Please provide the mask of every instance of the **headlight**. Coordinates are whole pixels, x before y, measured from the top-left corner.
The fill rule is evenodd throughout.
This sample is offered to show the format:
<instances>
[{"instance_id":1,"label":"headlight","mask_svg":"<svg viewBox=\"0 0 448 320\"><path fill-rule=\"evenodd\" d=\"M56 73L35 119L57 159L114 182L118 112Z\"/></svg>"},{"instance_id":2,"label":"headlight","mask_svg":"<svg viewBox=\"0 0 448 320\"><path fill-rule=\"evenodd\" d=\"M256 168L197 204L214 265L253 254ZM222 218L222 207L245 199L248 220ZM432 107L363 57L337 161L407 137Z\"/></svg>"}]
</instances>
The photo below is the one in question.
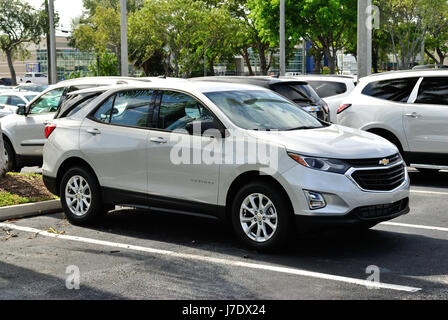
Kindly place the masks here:
<instances>
[{"instance_id":1,"label":"headlight","mask_svg":"<svg viewBox=\"0 0 448 320\"><path fill-rule=\"evenodd\" d=\"M302 156L297 154L291 153L287 154L294 160L305 167L317 170L335 173L344 174L350 167L348 164L341 160L334 159L320 158L306 156Z\"/></svg>"}]
</instances>

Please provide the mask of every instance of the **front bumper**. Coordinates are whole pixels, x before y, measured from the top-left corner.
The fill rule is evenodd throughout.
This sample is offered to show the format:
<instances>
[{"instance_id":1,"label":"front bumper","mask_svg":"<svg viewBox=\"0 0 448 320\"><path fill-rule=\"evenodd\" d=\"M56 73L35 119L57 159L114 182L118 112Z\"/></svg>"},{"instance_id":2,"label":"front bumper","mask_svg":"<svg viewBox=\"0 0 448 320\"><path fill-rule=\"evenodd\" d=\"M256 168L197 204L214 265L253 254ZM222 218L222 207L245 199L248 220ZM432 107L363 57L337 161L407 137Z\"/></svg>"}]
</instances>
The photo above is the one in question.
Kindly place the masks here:
<instances>
[{"instance_id":1,"label":"front bumper","mask_svg":"<svg viewBox=\"0 0 448 320\"><path fill-rule=\"evenodd\" d=\"M382 205L389 206L405 199L409 198L410 180L406 169L405 172L405 180L400 186L390 191L372 191L364 190L355 182L347 176L342 174L330 173L306 168L298 164L292 168L281 174L278 178L284 187L291 201L295 215L299 217L310 218L306 220L319 219L336 222L340 220L352 221L357 220L352 216L357 209L368 206L378 206ZM307 190L319 193L324 196L326 203L326 207L316 210L311 210L308 205L308 201L305 196L304 190ZM382 217L383 221L396 217L392 215L391 217Z\"/></svg>"},{"instance_id":2,"label":"front bumper","mask_svg":"<svg viewBox=\"0 0 448 320\"><path fill-rule=\"evenodd\" d=\"M393 219L399 216L409 213L410 210L409 205L409 198L406 198L397 202L390 204L367 206L356 208L351 211L347 214L342 216L310 216L296 215L295 219L296 227L301 229L304 228L312 228L339 227L363 225L370 225Z\"/></svg>"}]
</instances>

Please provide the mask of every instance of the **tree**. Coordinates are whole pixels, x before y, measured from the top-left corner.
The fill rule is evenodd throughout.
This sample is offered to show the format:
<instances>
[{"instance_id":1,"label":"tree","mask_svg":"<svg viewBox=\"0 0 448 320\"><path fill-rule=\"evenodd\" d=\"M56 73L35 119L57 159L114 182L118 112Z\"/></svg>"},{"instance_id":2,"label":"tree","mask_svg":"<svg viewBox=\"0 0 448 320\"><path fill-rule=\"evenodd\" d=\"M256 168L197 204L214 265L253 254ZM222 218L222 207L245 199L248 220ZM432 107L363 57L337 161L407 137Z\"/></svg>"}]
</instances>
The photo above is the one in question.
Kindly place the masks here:
<instances>
[{"instance_id":1,"label":"tree","mask_svg":"<svg viewBox=\"0 0 448 320\"><path fill-rule=\"evenodd\" d=\"M28 4L19 0L0 0L0 50L4 52L7 58L8 65L10 72L12 85L17 85L16 74L13 64L14 58L24 51L24 43L31 42L38 44L45 31L45 26L48 25L45 20L46 13L36 10Z\"/></svg>"},{"instance_id":2,"label":"tree","mask_svg":"<svg viewBox=\"0 0 448 320\"><path fill-rule=\"evenodd\" d=\"M223 6L210 6L203 1L185 0L148 0L143 7L129 16L128 34L130 58L137 67L154 66L149 60L161 61L166 76L173 73L176 77L180 76L189 77L193 71L198 69L201 63L207 62L212 70L214 61L220 57L227 56L231 50L236 29L230 16Z\"/></svg>"},{"instance_id":3,"label":"tree","mask_svg":"<svg viewBox=\"0 0 448 320\"><path fill-rule=\"evenodd\" d=\"M425 38L427 33L432 34L437 31L439 27L445 28L444 23L440 26L438 26L439 20L434 18L439 16L442 11L446 12L447 5L445 0L381 0L379 3L381 14L383 28L389 33L392 46L393 53L398 63L399 69L408 69L414 65L417 53L420 52L420 47Z\"/></svg>"},{"instance_id":4,"label":"tree","mask_svg":"<svg viewBox=\"0 0 448 320\"><path fill-rule=\"evenodd\" d=\"M432 15L431 19L431 23L426 31L425 44L425 53L437 64L443 64L446 56L448 55L448 3L444 1L436 4L438 9Z\"/></svg>"},{"instance_id":5,"label":"tree","mask_svg":"<svg viewBox=\"0 0 448 320\"><path fill-rule=\"evenodd\" d=\"M95 51L98 57L100 57L107 52L108 54L112 53L118 59L117 71L121 69L121 53L120 46L121 42L120 33L120 14L117 8L108 8L97 6L94 15L88 19L88 22L79 24L73 32L69 43L74 47L82 51ZM116 72L112 72L111 76L117 73Z\"/></svg>"},{"instance_id":6,"label":"tree","mask_svg":"<svg viewBox=\"0 0 448 320\"><path fill-rule=\"evenodd\" d=\"M323 51L329 62L330 73L335 73L337 58L337 52L343 48L349 40L349 35L356 31L357 0L285 0L286 24L285 29L286 39L290 39L289 48L303 39L310 43L315 52ZM249 7L252 11L250 16L254 21L256 27L262 38L271 42L277 45L279 44L279 0L248 0Z\"/></svg>"}]
</instances>

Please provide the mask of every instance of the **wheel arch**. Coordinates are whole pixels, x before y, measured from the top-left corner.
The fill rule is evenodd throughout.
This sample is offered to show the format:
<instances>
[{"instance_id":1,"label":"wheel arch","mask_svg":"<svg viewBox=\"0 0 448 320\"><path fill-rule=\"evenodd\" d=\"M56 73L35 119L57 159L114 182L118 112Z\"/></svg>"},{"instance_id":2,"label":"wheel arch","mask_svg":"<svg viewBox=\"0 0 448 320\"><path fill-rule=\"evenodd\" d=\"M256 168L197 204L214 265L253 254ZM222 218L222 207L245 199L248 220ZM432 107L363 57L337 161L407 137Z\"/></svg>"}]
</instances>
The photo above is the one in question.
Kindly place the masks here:
<instances>
[{"instance_id":1,"label":"wheel arch","mask_svg":"<svg viewBox=\"0 0 448 320\"><path fill-rule=\"evenodd\" d=\"M264 181L274 186L285 198L292 214L293 214L293 206L290 198L286 190L278 180L272 176L264 174L257 170L250 170L242 173L235 178L230 185L226 195L225 201L225 216L227 221L230 222L231 220L231 214L232 202L235 196L240 189L245 185L253 181Z\"/></svg>"},{"instance_id":2,"label":"wheel arch","mask_svg":"<svg viewBox=\"0 0 448 320\"><path fill-rule=\"evenodd\" d=\"M375 134L384 138L389 141L393 143L398 147L399 151L403 154L404 150L404 143L399 139L397 135L390 130L382 128L375 127L371 127L373 128L365 129L367 132Z\"/></svg>"},{"instance_id":3,"label":"wheel arch","mask_svg":"<svg viewBox=\"0 0 448 320\"><path fill-rule=\"evenodd\" d=\"M57 172L56 179L56 189L58 194L56 195L60 196L59 192L60 188L60 185L62 178L69 168L76 167L76 166L85 168L85 169L89 171L97 181L99 186L99 181L95 171L91 165L88 162L81 158L74 156L73 156L64 160L59 167Z\"/></svg>"}]
</instances>

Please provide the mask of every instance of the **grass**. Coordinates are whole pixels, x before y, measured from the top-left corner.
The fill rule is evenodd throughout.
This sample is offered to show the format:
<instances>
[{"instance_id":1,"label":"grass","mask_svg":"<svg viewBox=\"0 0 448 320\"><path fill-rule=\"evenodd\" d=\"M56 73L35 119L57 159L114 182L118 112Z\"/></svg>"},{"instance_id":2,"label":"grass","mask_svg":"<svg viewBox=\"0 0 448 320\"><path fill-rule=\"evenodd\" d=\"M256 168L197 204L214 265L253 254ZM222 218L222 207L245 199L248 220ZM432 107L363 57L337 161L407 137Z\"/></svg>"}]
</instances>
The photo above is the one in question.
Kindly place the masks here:
<instances>
[{"instance_id":1,"label":"grass","mask_svg":"<svg viewBox=\"0 0 448 320\"><path fill-rule=\"evenodd\" d=\"M53 199L49 197L33 198L27 197L23 197L3 191L4 192L0 192L0 207L15 205L29 203L44 201L48 200L52 200Z\"/></svg>"},{"instance_id":2,"label":"grass","mask_svg":"<svg viewBox=\"0 0 448 320\"><path fill-rule=\"evenodd\" d=\"M43 183L42 179L42 175L33 173L20 173L8 172L4 178L0 177L0 207L30 203L56 199L58 198L48 192Z\"/></svg>"}]
</instances>

